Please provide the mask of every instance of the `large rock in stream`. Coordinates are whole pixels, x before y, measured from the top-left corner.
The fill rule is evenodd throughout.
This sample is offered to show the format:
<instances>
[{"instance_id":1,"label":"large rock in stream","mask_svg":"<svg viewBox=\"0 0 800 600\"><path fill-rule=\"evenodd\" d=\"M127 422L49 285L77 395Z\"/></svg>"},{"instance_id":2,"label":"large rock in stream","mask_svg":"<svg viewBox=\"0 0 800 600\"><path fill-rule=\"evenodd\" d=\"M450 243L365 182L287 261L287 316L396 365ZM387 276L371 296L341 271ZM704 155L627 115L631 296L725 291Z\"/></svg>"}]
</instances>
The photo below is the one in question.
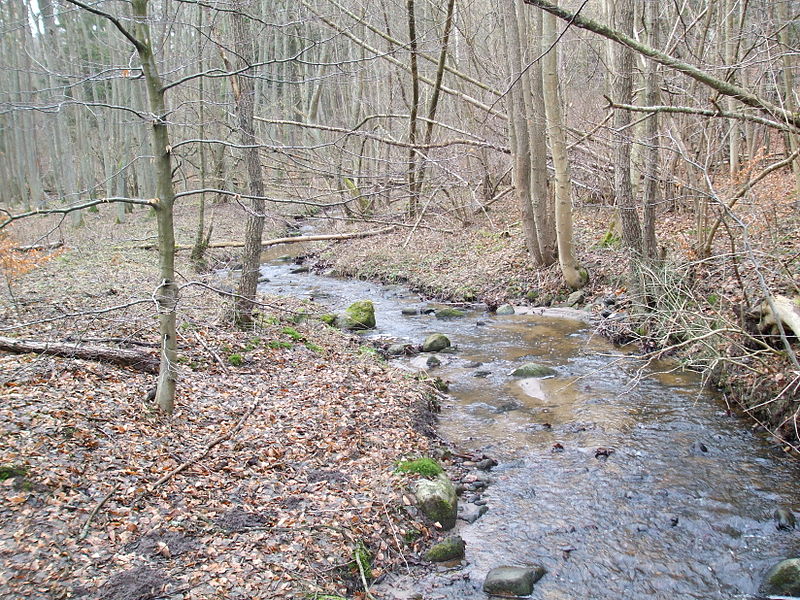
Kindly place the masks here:
<instances>
[{"instance_id":1,"label":"large rock in stream","mask_svg":"<svg viewBox=\"0 0 800 600\"><path fill-rule=\"evenodd\" d=\"M541 566L537 565L530 567L523 567L505 566L494 568L488 573L483 586L483 591L490 595L509 596L529 596L533 593L534 584L544 576L547 571Z\"/></svg>"},{"instance_id":2,"label":"large rock in stream","mask_svg":"<svg viewBox=\"0 0 800 600\"><path fill-rule=\"evenodd\" d=\"M433 522L438 522L444 530L450 530L455 526L458 507L456 491L454 486L446 475L440 474L434 479L420 479L415 488L415 493L417 505L421 512Z\"/></svg>"},{"instance_id":3,"label":"large rock in stream","mask_svg":"<svg viewBox=\"0 0 800 600\"><path fill-rule=\"evenodd\" d=\"M340 328L348 330L362 330L373 329L376 325L374 304L368 300L354 302L346 309L344 314L337 317L336 323Z\"/></svg>"},{"instance_id":4,"label":"large rock in stream","mask_svg":"<svg viewBox=\"0 0 800 600\"><path fill-rule=\"evenodd\" d=\"M444 334L438 333L434 333L427 337L422 344L422 352L437 352L445 349L451 346L450 340Z\"/></svg>"},{"instance_id":5,"label":"large rock in stream","mask_svg":"<svg viewBox=\"0 0 800 600\"><path fill-rule=\"evenodd\" d=\"M511 374L513 376L527 378L538 378L552 376L557 374L555 370L547 366L536 363L527 363L513 370Z\"/></svg>"},{"instance_id":6,"label":"large rock in stream","mask_svg":"<svg viewBox=\"0 0 800 600\"><path fill-rule=\"evenodd\" d=\"M760 592L765 595L800 597L800 558L793 558L784 560L772 567L766 575L760 588Z\"/></svg>"}]
</instances>

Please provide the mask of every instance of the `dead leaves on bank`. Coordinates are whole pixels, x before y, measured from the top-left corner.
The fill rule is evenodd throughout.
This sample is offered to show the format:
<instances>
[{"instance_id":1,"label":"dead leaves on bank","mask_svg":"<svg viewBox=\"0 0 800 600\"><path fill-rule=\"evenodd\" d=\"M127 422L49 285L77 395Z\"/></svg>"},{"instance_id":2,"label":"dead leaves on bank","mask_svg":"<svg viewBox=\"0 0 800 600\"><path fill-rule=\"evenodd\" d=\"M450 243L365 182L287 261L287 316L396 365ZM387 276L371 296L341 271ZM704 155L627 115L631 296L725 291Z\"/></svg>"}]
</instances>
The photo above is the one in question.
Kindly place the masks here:
<instances>
[{"instance_id":1,"label":"dead leaves on bank","mask_svg":"<svg viewBox=\"0 0 800 600\"><path fill-rule=\"evenodd\" d=\"M6 381L0 406L0 465L18 465L22 470L0 482L0 589L10 590L15 597L86 598L268 598L315 592L351 594L357 587L350 566L353 547L362 540L375 558L375 574L403 563L403 554L414 550L403 541L406 532L424 530L403 511L402 484L392 467L402 455L424 453L428 442L413 426L421 395L380 365L355 358L344 340L320 327L306 336L323 342L327 350L320 354L301 345L274 349L263 343L249 350L246 364L226 372L200 348L187 358L195 368L184 373L176 414L168 420L142 399L153 381L148 376L100 364L48 357L0 356L0 368ZM206 333L204 340L215 349L238 344L235 334Z\"/></svg>"}]
</instances>

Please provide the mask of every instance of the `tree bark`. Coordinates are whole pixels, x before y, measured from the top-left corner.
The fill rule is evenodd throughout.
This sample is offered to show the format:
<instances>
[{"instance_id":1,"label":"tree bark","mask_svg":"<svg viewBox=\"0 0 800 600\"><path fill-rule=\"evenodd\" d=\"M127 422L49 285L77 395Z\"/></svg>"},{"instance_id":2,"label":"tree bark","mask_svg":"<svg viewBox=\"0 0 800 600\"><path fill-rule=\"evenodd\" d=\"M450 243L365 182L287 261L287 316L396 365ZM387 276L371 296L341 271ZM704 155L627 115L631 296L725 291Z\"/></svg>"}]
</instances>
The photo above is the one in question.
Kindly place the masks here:
<instances>
[{"instance_id":1,"label":"tree bark","mask_svg":"<svg viewBox=\"0 0 800 600\"><path fill-rule=\"evenodd\" d=\"M151 373L159 373L159 360L155 357L144 353L126 349L112 348L102 346L84 345L72 343L45 342L34 340L4 337L0 337L0 350L15 353L35 353L109 363L132 368L136 370Z\"/></svg>"},{"instance_id":2,"label":"tree bark","mask_svg":"<svg viewBox=\"0 0 800 600\"><path fill-rule=\"evenodd\" d=\"M259 274L261 247L264 224L264 186L259 152L254 127L254 106L255 96L253 80L250 76L240 77L234 74L232 82L241 143L245 147L244 152L245 162L249 180L249 192L251 196L251 209L248 213L242 259L242 275L239 281L235 306L235 320L239 325L246 326L251 324ZM234 44L238 56L249 68L255 61L252 40L249 30L249 23L243 13L237 12L233 18ZM235 7L241 11L241 1L237 1Z\"/></svg>"},{"instance_id":3,"label":"tree bark","mask_svg":"<svg viewBox=\"0 0 800 600\"><path fill-rule=\"evenodd\" d=\"M543 16L543 27L542 46L544 50L549 49L543 58L543 87L547 124L547 131L550 141L555 177L555 215L560 267L566 284L573 289L581 288L588 279L586 271L579 266L574 252L570 171L566 147L566 137L563 119L557 69L558 70L556 18L548 13Z\"/></svg>"},{"instance_id":4,"label":"tree bark","mask_svg":"<svg viewBox=\"0 0 800 600\"><path fill-rule=\"evenodd\" d=\"M614 127L617 135L614 168L615 194L622 230L623 243L637 256L642 255L641 228L634 198L631 179L631 113L624 110L617 110L614 114ZM616 95L621 103L632 104L634 53L630 48L616 44L613 53L613 65ZM634 18L632 0L617 0L614 4L614 22L617 29L628 35L632 34Z\"/></svg>"},{"instance_id":5,"label":"tree bark","mask_svg":"<svg viewBox=\"0 0 800 600\"><path fill-rule=\"evenodd\" d=\"M174 409L177 375L176 311L178 299L178 289L174 279L175 240L174 235L173 208L175 195L172 177L171 145L169 139L166 117L167 112L162 84L150 43L150 29L148 23L147 8L148 0L133 0L132 5L136 23L135 28L137 34L134 43L140 58L147 89L149 104L153 119L151 128L153 153L155 157L156 190L158 195L156 209L158 232L160 282L155 294L159 317L159 329L161 340L161 356L156 395L157 405L170 415Z\"/></svg>"}]
</instances>

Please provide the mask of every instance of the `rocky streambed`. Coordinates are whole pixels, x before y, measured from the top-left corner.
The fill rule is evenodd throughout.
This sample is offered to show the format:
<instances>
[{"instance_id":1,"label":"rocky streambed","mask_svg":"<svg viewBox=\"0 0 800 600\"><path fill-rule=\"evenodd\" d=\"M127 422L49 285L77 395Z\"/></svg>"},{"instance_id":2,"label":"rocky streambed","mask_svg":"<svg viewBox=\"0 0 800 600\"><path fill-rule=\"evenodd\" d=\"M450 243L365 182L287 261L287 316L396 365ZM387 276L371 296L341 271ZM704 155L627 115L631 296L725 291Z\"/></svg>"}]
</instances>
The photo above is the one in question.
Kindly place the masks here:
<instances>
[{"instance_id":1,"label":"rocky streambed","mask_svg":"<svg viewBox=\"0 0 800 600\"><path fill-rule=\"evenodd\" d=\"M449 477L458 480L459 502L449 550L456 553L450 561L415 567L390 575L372 589L377 596L391 598L485 598L487 593L528 594L541 599L618 598L754 598L769 594L793 594L799 570L795 561L773 569L782 560L800 556L800 536L794 526L794 512L800 509L797 484L800 467L730 413L723 399L702 390L697 377L670 364L646 364L594 335L583 311L554 313L532 310L487 314L479 308L444 311L403 288L297 272L293 265L273 262L262 267L262 291L313 298L339 313L356 301L369 300L375 305L376 326L362 335L393 350L398 367L427 371L448 384L439 422L439 434L466 457ZM433 334L444 334L451 343L414 356L408 355ZM783 587L765 586L762 582L771 568Z\"/></svg>"}]
</instances>

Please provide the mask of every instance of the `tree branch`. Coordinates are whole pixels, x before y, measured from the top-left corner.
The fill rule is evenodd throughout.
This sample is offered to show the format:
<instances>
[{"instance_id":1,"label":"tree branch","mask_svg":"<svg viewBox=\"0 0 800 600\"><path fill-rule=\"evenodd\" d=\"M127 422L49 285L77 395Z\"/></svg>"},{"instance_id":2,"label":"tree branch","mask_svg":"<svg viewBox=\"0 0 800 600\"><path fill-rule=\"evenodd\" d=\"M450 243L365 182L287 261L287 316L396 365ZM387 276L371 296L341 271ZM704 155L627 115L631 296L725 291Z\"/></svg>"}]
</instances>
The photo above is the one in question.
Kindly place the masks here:
<instances>
[{"instance_id":1,"label":"tree branch","mask_svg":"<svg viewBox=\"0 0 800 600\"><path fill-rule=\"evenodd\" d=\"M137 51L141 51L146 48L146 44L131 34L116 17L106 12L100 10L84 3L79 0L65 0L68 2L85 10L108 20L133 44Z\"/></svg>"},{"instance_id":2,"label":"tree branch","mask_svg":"<svg viewBox=\"0 0 800 600\"><path fill-rule=\"evenodd\" d=\"M76 211L107 203L126 203L147 206L154 208L158 208L158 199L153 199L149 200L120 197L109 197L98 199L80 204L71 206L48 209L38 209L24 213L12 215L5 209L0 209L0 212L7 214L6 220L0 223L0 231L4 228L15 221L35 216L41 215L60 214L64 215Z\"/></svg>"},{"instance_id":3,"label":"tree branch","mask_svg":"<svg viewBox=\"0 0 800 600\"><path fill-rule=\"evenodd\" d=\"M524 3L537 7L577 27L596 33L631 49L661 64L684 74L716 91L722 95L735 98L744 104L764 111L778 119L800 128L800 115L784 109L732 83L716 78L693 65L684 62L636 40L608 26L564 9L546 0L523 0Z\"/></svg>"},{"instance_id":4,"label":"tree branch","mask_svg":"<svg viewBox=\"0 0 800 600\"><path fill-rule=\"evenodd\" d=\"M609 103L609 108L621 109L636 112L651 113L660 112L665 113L688 114L703 116L733 119L758 123L783 131L795 133L796 129L783 122L776 121L754 115L750 115L739 113L735 113L718 109L705 109L697 107L673 106L665 105L643 106L617 103L607 96L603 96Z\"/></svg>"}]
</instances>

